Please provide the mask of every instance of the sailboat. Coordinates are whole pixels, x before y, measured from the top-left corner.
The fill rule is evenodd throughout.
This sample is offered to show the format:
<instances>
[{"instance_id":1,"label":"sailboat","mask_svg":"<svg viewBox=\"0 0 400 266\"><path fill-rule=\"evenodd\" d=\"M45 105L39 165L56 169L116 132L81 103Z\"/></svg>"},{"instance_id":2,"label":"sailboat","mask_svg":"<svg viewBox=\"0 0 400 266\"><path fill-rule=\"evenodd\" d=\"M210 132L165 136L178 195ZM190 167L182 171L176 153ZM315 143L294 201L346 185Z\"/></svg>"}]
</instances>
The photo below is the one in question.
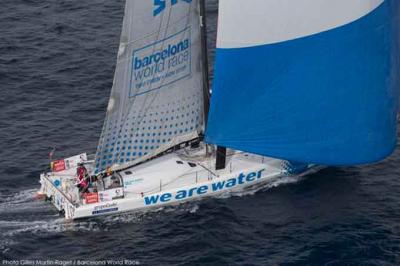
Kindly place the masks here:
<instances>
[{"instance_id":1,"label":"sailboat","mask_svg":"<svg viewBox=\"0 0 400 266\"><path fill-rule=\"evenodd\" d=\"M206 39L205 0L126 0L125 12L114 80L105 120L96 154L90 157L85 153L51 162L51 169L40 175L41 193L68 219L75 219L162 207L238 191L257 188L282 177L307 174L328 166L346 166L377 162L389 156L395 148L399 91L399 5L396 1L372 0L339 0L333 1L291 0L220 0L214 80L210 97ZM90 186L84 194L77 190L77 168L81 163L90 174Z\"/></svg>"}]
</instances>

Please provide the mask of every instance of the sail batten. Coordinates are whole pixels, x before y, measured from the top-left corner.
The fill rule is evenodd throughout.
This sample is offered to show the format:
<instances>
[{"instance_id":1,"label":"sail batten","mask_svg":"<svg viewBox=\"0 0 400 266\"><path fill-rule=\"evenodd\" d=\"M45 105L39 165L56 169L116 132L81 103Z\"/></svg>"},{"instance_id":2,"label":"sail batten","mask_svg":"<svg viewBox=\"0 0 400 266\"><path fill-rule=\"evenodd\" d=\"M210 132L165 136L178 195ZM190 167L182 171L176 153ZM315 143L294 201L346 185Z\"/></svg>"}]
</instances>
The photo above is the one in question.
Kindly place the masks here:
<instances>
[{"instance_id":1,"label":"sail batten","mask_svg":"<svg viewBox=\"0 0 400 266\"><path fill-rule=\"evenodd\" d=\"M240 0L220 0L220 12L213 91L210 114L206 134L206 142L239 150L286 160L327 165L353 165L378 161L390 154L395 148L399 91L398 71L399 67L399 2L392 0L370 0L366 1L352 0L325 1L302 0L297 1L279 0L250 0L239 12ZM270 15L260 18L256 16L266 13Z\"/></svg>"},{"instance_id":2,"label":"sail batten","mask_svg":"<svg viewBox=\"0 0 400 266\"><path fill-rule=\"evenodd\" d=\"M203 94L203 70L201 62L201 44L198 1L168 1L159 12L154 12L158 7L154 1L127 0L116 69L105 121L96 154L96 172L102 171L111 166L118 168L129 166L152 157L182 142L189 141L195 138L204 131Z\"/></svg>"}]
</instances>

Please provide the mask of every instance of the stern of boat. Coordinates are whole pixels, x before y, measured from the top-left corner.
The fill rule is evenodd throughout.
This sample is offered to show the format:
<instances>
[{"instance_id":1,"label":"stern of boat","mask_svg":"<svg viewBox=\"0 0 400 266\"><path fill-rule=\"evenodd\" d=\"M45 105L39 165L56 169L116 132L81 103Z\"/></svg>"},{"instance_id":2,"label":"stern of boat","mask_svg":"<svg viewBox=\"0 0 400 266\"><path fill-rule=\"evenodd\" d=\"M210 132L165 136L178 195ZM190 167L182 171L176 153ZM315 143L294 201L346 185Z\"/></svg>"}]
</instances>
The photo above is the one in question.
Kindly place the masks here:
<instances>
[{"instance_id":1,"label":"stern of boat","mask_svg":"<svg viewBox=\"0 0 400 266\"><path fill-rule=\"evenodd\" d=\"M93 162L88 160L86 153L84 153L79 155L64 159L51 162L51 167L50 171L41 174L39 182L41 186L38 192L38 198L41 198L48 202L52 203L60 213L64 215L66 219L73 219L75 212L81 201L78 189L75 184L76 182L76 171L78 164L82 162L89 171L93 168Z\"/></svg>"}]
</instances>

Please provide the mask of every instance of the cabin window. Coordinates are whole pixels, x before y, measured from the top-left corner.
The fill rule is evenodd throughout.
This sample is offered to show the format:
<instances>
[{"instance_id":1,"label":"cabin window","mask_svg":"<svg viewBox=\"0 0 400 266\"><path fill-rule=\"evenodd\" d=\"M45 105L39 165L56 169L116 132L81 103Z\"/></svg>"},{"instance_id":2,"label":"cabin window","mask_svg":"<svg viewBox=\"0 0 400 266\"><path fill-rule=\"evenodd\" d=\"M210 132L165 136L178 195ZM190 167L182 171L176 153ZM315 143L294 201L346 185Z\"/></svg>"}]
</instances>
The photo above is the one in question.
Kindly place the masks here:
<instances>
[{"instance_id":1,"label":"cabin window","mask_svg":"<svg viewBox=\"0 0 400 266\"><path fill-rule=\"evenodd\" d=\"M194 163L188 162L188 165L193 168L194 167L198 166Z\"/></svg>"},{"instance_id":2,"label":"cabin window","mask_svg":"<svg viewBox=\"0 0 400 266\"><path fill-rule=\"evenodd\" d=\"M123 182L121 177L119 174L115 173L113 175L109 176L103 178L103 185L105 190L111 189L118 188L123 186Z\"/></svg>"},{"instance_id":3,"label":"cabin window","mask_svg":"<svg viewBox=\"0 0 400 266\"><path fill-rule=\"evenodd\" d=\"M185 164L181 161L176 161L177 164Z\"/></svg>"},{"instance_id":4,"label":"cabin window","mask_svg":"<svg viewBox=\"0 0 400 266\"><path fill-rule=\"evenodd\" d=\"M131 175L134 174L130 171L125 171L124 173L127 175Z\"/></svg>"}]
</instances>

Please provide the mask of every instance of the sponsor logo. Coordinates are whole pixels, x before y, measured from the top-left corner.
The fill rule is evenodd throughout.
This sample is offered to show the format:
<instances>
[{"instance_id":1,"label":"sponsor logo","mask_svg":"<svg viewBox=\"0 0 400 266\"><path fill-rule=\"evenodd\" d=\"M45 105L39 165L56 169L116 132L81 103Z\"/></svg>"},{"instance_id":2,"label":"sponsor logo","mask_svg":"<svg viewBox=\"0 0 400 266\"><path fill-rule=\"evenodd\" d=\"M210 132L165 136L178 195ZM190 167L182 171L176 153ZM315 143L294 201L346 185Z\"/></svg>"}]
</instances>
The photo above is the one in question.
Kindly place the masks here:
<instances>
[{"instance_id":1,"label":"sponsor logo","mask_svg":"<svg viewBox=\"0 0 400 266\"><path fill-rule=\"evenodd\" d=\"M52 162L52 169L54 172L58 172L66 170L66 165L64 160L60 160Z\"/></svg>"},{"instance_id":2,"label":"sponsor logo","mask_svg":"<svg viewBox=\"0 0 400 266\"><path fill-rule=\"evenodd\" d=\"M130 97L134 97L156 90L167 87L172 84L191 75L191 31L190 27L166 38L133 51L131 68Z\"/></svg>"},{"instance_id":3,"label":"sponsor logo","mask_svg":"<svg viewBox=\"0 0 400 266\"><path fill-rule=\"evenodd\" d=\"M99 202L99 198L98 193L86 193L85 197L86 203L87 204L92 204L97 203Z\"/></svg>"},{"instance_id":4,"label":"sponsor logo","mask_svg":"<svg viewBox=\"0 0 400 266\"><path fill-rule=\"evenodd\" d=\"M101 214L112 212L118 211L118 207L115 208L107 209L95 211L92 212L92 215L96 215Z\"/></svg>"},{"instance_id":5,"label":"sponsor logo","mask_svg":"<svg viewBox=\"0 0 400 266\"><path fill-rule=\"evenodd\" d=\"M134 60L134 69L137 70L144 68L153 64L157 64L162 61L164 61L174 56L178 53L180 53L186 50L190 47L190 42L189 38L184 40L177 43L170 44L163 50L144 57L143 58L135 57Z\"/></svg>"},{"instance_id":6,"label":"sponsor logo","mask_svg":"<svg viewBox=\"0 0 400 266\"><path fill-rule=\"evenodd\" d=\"M92 214L93 215L101 214L106 213L118 211L118 204L116 203L111 203L103 205L99 206L96 206L93 211Z\"/></svg>"},{"instance_id":7,"label":"sponsor logo","mask_svg":"<svg viewBox=\"0 0 400 266\"><path fill-rule=\"evenodd\" d=\"M167 203L174 200L179 201L194 197L205 195L211 193L215 193L234 188L236 186L254 182L262 178L262 173L266 170L264 169L246 174L242 173L235 177L231 178L227 180L215 182L210 184L191 188L187 190L181 190L174 193L168 193L160 194L149 196L144 197L144 202L146 206L158 204Z\"/></svg>"},{"instance_id":8,"label":"sponsor logo","mask_svg":"<svg viewBox=\"0 0 400 266\"><path fill-rule=\"evenodd\" d=\"M131 186L135 185L139 183L142 183L143 182L143 178L135 178L137 179L130 180L126 180L124 183L124 187L127 188Z\"/></svg>"},{"instance_id":9,"label":"sponsor logo","mask_svg":"<svg viewBox=\"0 0 400 266\"><path fill-rule=\"evenodd\" d=\"M105 209L117 207L119 205L116 203L108 203L104 205L96 206L94 209L94 211L103 210Z\"/></svg>"},{"instance_id":10,"label":"sponsor logo","mask_svg":"<svg viewBox=\"0 0 400 266\"><path fill-rule=\"evenodd\" d=\"M61 185L61 181L57 179L57 180L54 181L54 185L57 187L60 187Z\"/></svg>"},{"instance_id":11,"label":"sponsor logo","mask_svg":"<svg viewBox=\"0 0 400 266\"><path fill-rule=\"evenodd\" d=\"M154 7L153 16L157 16L161 13L166 9L167 2L170 2L172 7L173 6L174 6L180 2L192 3L192 0L168 0L170 1L164 0L154 0Z\"/></svg>"},{"instance_id":12,"label":"sponsor logo","mask_svg":"<svg viewBox=\"0 0 400 266\"><path fill-rule=\"evenodd\" d=\"M99 192L99 198L101 202L111 201L112 199L112 197L110 193L106 191L101 191L103 192Z\"/></svg>"}]
</instances>

